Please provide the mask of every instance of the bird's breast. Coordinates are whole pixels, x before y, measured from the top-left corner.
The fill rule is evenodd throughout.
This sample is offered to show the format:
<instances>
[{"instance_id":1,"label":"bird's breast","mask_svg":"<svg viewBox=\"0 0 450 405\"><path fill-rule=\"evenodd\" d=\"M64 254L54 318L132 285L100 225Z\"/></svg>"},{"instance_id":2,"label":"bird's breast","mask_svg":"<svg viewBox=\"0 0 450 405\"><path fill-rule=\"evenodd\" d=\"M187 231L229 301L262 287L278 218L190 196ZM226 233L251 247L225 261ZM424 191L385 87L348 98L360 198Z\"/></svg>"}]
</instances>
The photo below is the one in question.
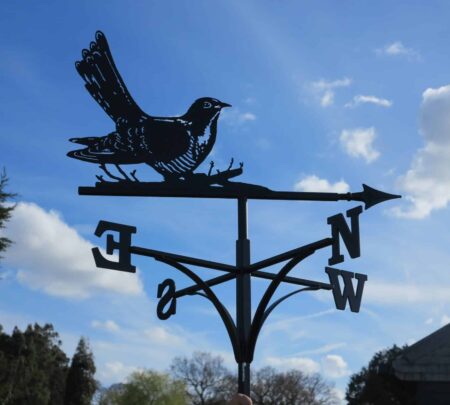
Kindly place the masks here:
<instances>
[{"instance_id":1,"label":"bird's breast","mask_svg":"<svg viewBox=\"0 0 450 405\"><path fill-rule=\"evenodd\" d=\"M147 151L148 157L147 162L163 175L170 174L182 174L193 172L204 160L210 152L215 141L216 133L216 121L207 123L203 125L182 119L158 119L148 123L140 129L140 136L143 149Z\"/></svg>"}]
</instances>

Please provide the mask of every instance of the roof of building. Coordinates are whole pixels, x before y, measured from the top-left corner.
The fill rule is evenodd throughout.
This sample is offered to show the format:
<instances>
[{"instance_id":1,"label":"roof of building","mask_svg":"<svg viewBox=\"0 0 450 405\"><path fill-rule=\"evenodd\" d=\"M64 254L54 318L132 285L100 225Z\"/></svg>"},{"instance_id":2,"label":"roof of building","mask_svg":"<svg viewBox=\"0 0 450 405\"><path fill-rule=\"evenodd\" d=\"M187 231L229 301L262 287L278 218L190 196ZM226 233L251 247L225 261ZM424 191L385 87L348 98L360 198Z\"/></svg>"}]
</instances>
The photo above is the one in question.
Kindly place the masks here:
<instances>
[{"instance_id":1,"label":"roof of building","mask_svg":"<svg viewBox=\"0 0 450 405\"><path fill-rule=\"evenodd\" d=\"M393 363L395 374L399 379L409 381L450 381L450 323L417 342L406 349Z\"/></svg>"}]
</instances>

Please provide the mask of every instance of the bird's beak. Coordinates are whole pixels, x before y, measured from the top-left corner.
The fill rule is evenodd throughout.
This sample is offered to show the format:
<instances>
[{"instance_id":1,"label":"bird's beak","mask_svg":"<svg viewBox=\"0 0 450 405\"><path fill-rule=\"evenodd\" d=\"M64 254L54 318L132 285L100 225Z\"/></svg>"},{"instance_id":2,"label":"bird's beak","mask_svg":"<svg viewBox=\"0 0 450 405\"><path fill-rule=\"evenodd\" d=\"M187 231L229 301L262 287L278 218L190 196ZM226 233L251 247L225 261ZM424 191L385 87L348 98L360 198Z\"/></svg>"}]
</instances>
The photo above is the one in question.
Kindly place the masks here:
<instances>
[{"instance_id":1,"label":"bird's beak","mask_svg":"<svg viewBox=\"0 0 450 405\"><path fill-rule=\"evenodd\" d=\"M221 102L220 105L221 108L230 107L231 107L233 106L227 103Z\"/></svg>"}]
</instances>

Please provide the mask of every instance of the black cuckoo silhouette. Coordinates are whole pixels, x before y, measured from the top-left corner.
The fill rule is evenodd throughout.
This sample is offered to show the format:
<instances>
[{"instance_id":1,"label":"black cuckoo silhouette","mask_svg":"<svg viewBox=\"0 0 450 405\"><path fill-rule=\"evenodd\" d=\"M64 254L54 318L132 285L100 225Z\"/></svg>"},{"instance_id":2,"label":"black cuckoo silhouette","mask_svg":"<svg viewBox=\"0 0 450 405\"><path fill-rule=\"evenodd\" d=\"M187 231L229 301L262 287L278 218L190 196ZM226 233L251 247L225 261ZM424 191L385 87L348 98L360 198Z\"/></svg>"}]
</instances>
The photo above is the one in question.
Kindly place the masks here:
<instances>
[{"instance_id":1,"label":"black cuckoo silhouette","mask_svg":"<svg viewBox=\"0 0 450 405\"><path fill-rule=\"evenodd\" d=\"M116 124L116 130L105 136L95 137L72 138L70 141L87 147L68 152L69 157L97 164L110 178L120 181L138 181L134 170L128 175L119 165L124 164L136 164L145 163L164 176L165 180L185 180L192 176L194 171L204 160L211 150L216 140L217 124L221 109L231 105L209 97L199 98L192 104L184 115L176 117L154 117L143 112L130 95L114 63L105 35L98 30L95 37L96 41L90 43L90 49L82 51L82 60L75 63L77 71L86 83L85 87L91 95ZM118 177L109 171L105 164L113 164L123 177ZM100 181L104 181L102 176L96 176Z\"/></svg>"}]
</instances>

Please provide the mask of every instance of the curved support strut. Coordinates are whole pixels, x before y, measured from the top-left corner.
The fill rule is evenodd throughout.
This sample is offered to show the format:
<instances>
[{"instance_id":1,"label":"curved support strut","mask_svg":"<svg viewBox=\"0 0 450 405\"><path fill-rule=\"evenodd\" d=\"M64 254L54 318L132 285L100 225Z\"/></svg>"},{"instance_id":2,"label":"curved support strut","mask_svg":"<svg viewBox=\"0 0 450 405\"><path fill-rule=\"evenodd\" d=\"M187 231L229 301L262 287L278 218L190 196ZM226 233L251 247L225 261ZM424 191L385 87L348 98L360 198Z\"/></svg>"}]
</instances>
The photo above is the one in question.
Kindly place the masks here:
<instances>
[{"instance_id":1,"label":"curved support strut","mask_svg":"<svg viewBox=\"0 0 450 405\"><path fill-rule=\"evenodd\" d=\"M215 307L219 314L224 324L230 339L235 357L239 359L241 349L239 343L236 326L229 312L219 300L212 290L199 276L189 269L176 261L169 258L157 258L156 260L167 264L177 269L190 278L203 289L204 293L195 293L209 299Z\"/></svg>"},{"instance_id":2,"label":"curved support strut","mask_svg":"<svg viewBox=\"0 0 450 405\"><path fill-rule=\"evenodd\" d=\"M268 316L277 305L285 299L286 299L294 293L282 298L280 302L275 302L271 307L267 308L271 299L279 285L281 284L285 276L300 262L313 254L316 250L330 245L332 241L330 238L326 238L310 245L308 247L305 251L297 255L286 263L278 273L268 287L259 304L255 313L251 327L250 332L247 356L250 363L253 359L256 343L263 324Z\"/></svg>"},{"instance_id":3,"label":"curved support strut","mask_svg":"<svg viewBox=\"0 0 450 405\"><path fill-rule=\"evenodd\" d=\"M305 291L315 291L319 289L318 287L306 287L299 289L292 292L284 296L277 300L265 310L261 323L261 327L263 326L266 320L272 311L280 304L284 301L292 296Z\"/></svg>"}]
</instances>

